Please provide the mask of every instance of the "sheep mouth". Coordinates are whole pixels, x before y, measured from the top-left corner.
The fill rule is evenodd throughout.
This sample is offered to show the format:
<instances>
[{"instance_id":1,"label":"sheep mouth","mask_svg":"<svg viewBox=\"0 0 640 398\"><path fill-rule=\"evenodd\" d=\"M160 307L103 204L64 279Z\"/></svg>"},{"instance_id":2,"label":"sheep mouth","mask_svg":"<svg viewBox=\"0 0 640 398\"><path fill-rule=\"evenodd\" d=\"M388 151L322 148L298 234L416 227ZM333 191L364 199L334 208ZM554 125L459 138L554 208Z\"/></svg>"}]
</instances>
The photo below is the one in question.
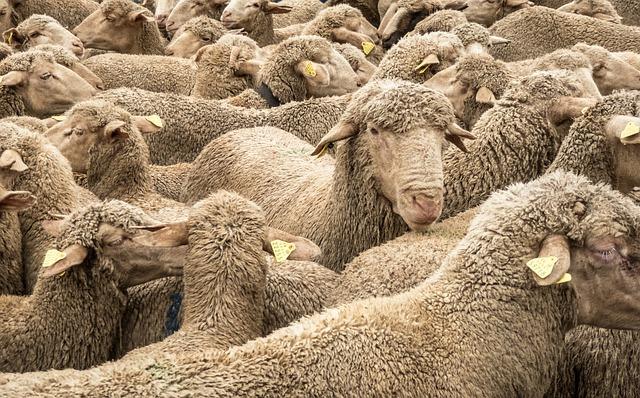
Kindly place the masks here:
<instances>
[{"instance_id":1,"label":"sheep mouth","mask_svg":"<svg viewBox=\"0 0 640 398\"><path fill-rule=\"evenodd\" d=\"M420 194L405 198L398 203L397 210L394 209L397 214L399 214L412 231L424 232L430 225L437 221L441 214L443 209L443 203L441 199L435 199L428 198L424 195Z\"/></svg>"},{"instance_id":2,"label":"sheep mouth","mask_svg":"<svg viewBox=\"0 0 640 398\"><path fill-rule=\"evenodd\" d=\"M220 22L222 23L222 24L225 28L230 29L237 28L238 21L232 20L225 20Z\"/></svg>"}]
</instances>

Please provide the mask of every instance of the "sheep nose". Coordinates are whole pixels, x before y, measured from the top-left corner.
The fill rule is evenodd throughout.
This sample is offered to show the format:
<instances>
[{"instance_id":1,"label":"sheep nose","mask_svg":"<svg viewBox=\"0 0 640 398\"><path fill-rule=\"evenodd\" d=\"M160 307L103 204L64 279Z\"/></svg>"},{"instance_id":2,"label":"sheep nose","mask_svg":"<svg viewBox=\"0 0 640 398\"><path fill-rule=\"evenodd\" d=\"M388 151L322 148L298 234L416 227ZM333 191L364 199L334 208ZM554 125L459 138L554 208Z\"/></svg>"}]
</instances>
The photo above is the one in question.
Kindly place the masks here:
<instances>
[{"instance_id":1,"label":"sheep nose","mask_svg":"<svg viewBox=\"0 0 640 398\"><path fill-rule=\"evenodd\" d=\"M166 29L170 29L171 28L175 25L174 21L170 20L166 21L166 26L165 24Z\"/></svg>"},{"instance_id":2,"label":"sheep nose","mask_svg":"<svg viewBox=\"0 0 640 398\"><path fill-rule=\"evenodd\" d=\"M222 13L220 21L223 22L229 18L231 14L228 10L226 10Z\"/></svg>"},{"instance_id":3,"label":"sheep nose","mask_svg":"<svg viewBox=\"0 0 640 398\"><path fill-rule=\"evenodd\" d=\"M159 27L163 27L166 25L166 21L168 17L168 15L166 14L160 14L155 16L157 23Z\"/></svg>"},{"instance_id":4,"label":"sheep nose","mask_svg":"<svg viewBox=\"0 0 640 398\"><path fill-rule=\"evenodd\" d=\"M169 56L173 56L174 55L174 51L170 48L169 47L165 48L165 52L164 50L165 55Z\"/></svg>"},{"instance_id":5,"label":"sheep nose","mask_svg":"<svg viewBox=\"0 0 640 398\"><path fill-rule=\"evenodd\" d=\"M437 220L441 213L442 209L441 201L432 196L424 194L412 195L412 204L417 213L414 221L425 224L430 224Z\"/></svg>"}]
</instances>

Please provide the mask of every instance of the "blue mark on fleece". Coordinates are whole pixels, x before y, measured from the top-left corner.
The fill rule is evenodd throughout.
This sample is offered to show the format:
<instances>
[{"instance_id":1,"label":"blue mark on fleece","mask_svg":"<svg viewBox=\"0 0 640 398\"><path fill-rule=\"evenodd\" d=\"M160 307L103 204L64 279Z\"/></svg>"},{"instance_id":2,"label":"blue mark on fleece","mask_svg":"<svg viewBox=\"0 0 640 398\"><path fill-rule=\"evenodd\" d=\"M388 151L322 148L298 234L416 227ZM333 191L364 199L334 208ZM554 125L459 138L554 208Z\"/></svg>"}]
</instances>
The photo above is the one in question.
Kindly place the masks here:
<instances>
[{"instance_id":1,"label":"blue mark on fleece","mask_svg":"<svg viewBox=\"0 0 640 398\"><path fill-rule=\"evenodd\" d=\"M166 337L174 333L179 329L180 325L179 319L178 319L180 311L182 300L182 293L175 293L170 296L171 303L167 311L165 323L165 337Z\"/></svg>"}]
</instances>

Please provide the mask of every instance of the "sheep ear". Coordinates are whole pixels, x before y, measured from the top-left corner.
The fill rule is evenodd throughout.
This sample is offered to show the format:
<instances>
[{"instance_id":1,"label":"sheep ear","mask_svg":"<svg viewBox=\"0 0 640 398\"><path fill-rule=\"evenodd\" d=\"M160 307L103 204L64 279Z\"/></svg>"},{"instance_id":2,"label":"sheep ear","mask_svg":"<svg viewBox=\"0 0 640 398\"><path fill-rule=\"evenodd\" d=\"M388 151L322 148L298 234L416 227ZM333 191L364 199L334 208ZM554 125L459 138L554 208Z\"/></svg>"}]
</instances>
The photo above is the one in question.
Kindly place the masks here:
<instances>
[{"instance_id":1,"label":"sheep ear","mask_svg":"<svg viewBox=\"0 0 640 398\"><path fill-rule=\"evenodd\" d=\"M61 219L59 220L45 220L40 223L42 227L47 234L54 238L58 238L61 235L65 220Z\"/></svg>"},{"instance_id":2,"label":"sheep ear","mask_svg":"<svg viewBox=\"0 0 640 398\"><path fill-rule=\"evenodd\" d=\"M24 42L24 38L14 27L3 32L3 39L5 43L15 48L19 46Z\"/></svg>"},{"instance_id":3,"label":"sheep ear","mask_svg":"<svg viewBox=\"0 0 640 398\"><path fill-rule=\"evenodd\" d=\"M188 244L188 226L186 222L176 222L178 223L166 224L137 227L134 229L150 231L150 233L140 235L133 238L134 242L143 246L160 247L175 247Z\"/></svg>"},{"instance_id":4,"label":"sheep ear","mask_svg":"<svg viewBox=\"0 0 640 398\"><path fill-rule=\"evenodd\" d=\"M206 51L209 47L211 45L206 45L208 46L204 46L197 50L197 52L192 56L192 60L195 62L199 62Z\"/></svg>"},{"instance_id":5,"label":"sheep ear","mask_svg":"<svg viewBox=\"0 0 640 398\"><path fill-rule=\"evenodd\" d=\"M553 234L546 237L542 243L537 258L527 263L532 270L535 269L535 262L548 261L553 262L555 259L548 259L551 257L557 259L550 273L544 277L539 276L534 270L532 274L538 286L548 286L556 283L568 273L571 263L571 256L568 239L562 235Z\"/></svg>"},{"instance_id":6,"label":"sheep ear","mask_svg":"<svg viewBox=\"0 0 640 398\"><path fill-rule=\"evenodd\" d=\"M620 140L621 143L625 145L640 145L640 118L632 116L622 115L615 115L607 123L605 127L606 134L610 137L614 137Z\"/></svg>"},{"instance_id":7,"label":"sheep ear","mask_svg":"<svg viewBox=\"0 0 640 398\"><path fill-rule=\"evenodd\" d=\"M476 102L486 104L493 104L496 100L494 93L491 90L486 87L480 87L476 94Z\"/></svg>"},{"instance_id":8,"label":"sheep ear","mask_svg":"<svg viewBox=\"0 0 640 398\"><path fill-rule=\"evenodd\" d=\"M5 191L0 194L0 210L5 211L20 211L28 208L32 206L36 201L36 197L27 191Z\"/></svg>"},{"instance_id":9,"label":"sheep ear","mask_svg":"<svg viewBox=\"0 0 640 398\"><path fill-rule=\"evenodd\" d=\"M601 13L596 13L592 15L592 17L597 19L606 21L614 23L620 23L620 21L615 17L607 14Z\"/></svg>"},{"instance_id":10,"label":"sheep ear","mask_svg":"<svg viewBox=\"0 0 640 398\"><path fill-rule=\"evenodd\" d=\"M88 249L83 246L76 244L74 244L63 250L64 255L57 261L51 264L46 264L47 256L45 256L45 263L43 263L43 268L42 277L50 277L58 275L75 266L82 264L88 254Z\"/></svg>"},{"instance_id":11,"label":"sheep ear","mask_svg":"<svg viewBox=\"0 0 640 398\"><path fill-rule=\"evenodd\" d=\"M289 255L288 259L300 261L313 261L321 256L321 249L314 243L310 240L303 237L293 235L281 230L269 227L266 227L266 235L262 249L273 255L274 254L271 242L275 240L279 240L295 244L295 250Z\"/></svg>"},{"instance_id":12,"label":"sheep ear","mask_svg":"<svg viewBox=\"0 0 640 398\"><path fill-rule=\"evenodd\" d=\"M361 47L363 42L371 42L371 39L365 39L364 41L362 35L358 33L345 28L346 27L340 27L332 30L331 33L333 40L339 43L349 43L353 45L357 48Z\"/></svg>"},{"instance_id":13,"label":"sheep ear","mask_svg":"<svg viewBox=\"0 0 640 398\"><path fill-rule=\"evenodd\" d=\"M19 172L23 172L29 169L27 165L23 161L21 155L17 152L11 149L6 149L0 156L0 168L7 168L11 170Z\"/></svg>"},{"instance_id":14,"label":"sheep ear","mask_svg":"<svg viewBox=\"0 0 640 398\"><path fill-rule=\"evenodd\" d=\"M449 0L444 3L442 7L444 9L459 10L463 10L467 8L467 4L466 0Z\"/></svg>"},{"instance_id":15,"label":"sheep ear","mask_svg":"<svg viewBox=\"0 0 640 398\"><path fill-rule=\"evenodd\" d=\"M388 24L390 23L393 18L393 17L397 12L399 7L398 6L396 1L392 2L384 16L383 16L377 31L379 36L383 35L386 29Z\"/></svg>"},{"instance_id":16,"label":"sheep ear","mask_svg":"<svg viewBox=\"0 0 640 398\"><path fill-rule=\"evenodd\" d=\"M145 9L141 9L143 10L138 10L132 11L128 14L127 18L131 23L144 22L154 22L155 18L153 16L149 15L149 11Z\"/></svg>"},{"instance_id":17,"label":"sheep ear","mask_svg":"<svg viewBox=\"0 0 640 398\"><path fill-rule=\"evenodd\" d=\"M552 122L556 125L570 119L576 118L582 115L589 107L593 106L597 103L597 99L593 98L573 97L560 97L557 104L549 112L549 116Z\"/></svg>"},{"instance_id":18,"label":"sheep ear","mask_svg":"<svg viewBox=\"0 0 640 398\"><path fill-rule=\"evenodd\" d=\"M525 5L529 5L529 0L506 0L505 5L507 7L520 7Z\"/></svg>"},{"instance_id":19,"label":"sheep ear","mask_svg":"<svg viewBox=\"0 0 640 398\"><path fill-rule=\"evenodd\" d=\"M280 5L276 3L272 2L267 2L264 7L264 12L267 14L282 14L292 12L290 11L294 8L293 7L284 5Z\"/></svg>"},{"instance_id":20,"label":"sheep ear","mask_svg":"<svg viewBox=\"0 0 640 398\"><path fill-rule=\"evenodd\" d=\"M312 156L324 154L329 144L355 136L357 132L356 126L349 123L340 122L334 127L324 136L311 154Z\"/></svg>"},{"instance_id":21,"label":"sheep ear","mask_svg":"<svg viewBox=\"0 0 640 398\"><path fill-rule=\"evenodd\" d=\"M104 90L104 85L103 81L88 68L80 62L76 62L69 68L90 84L95 88L99 90Z\"/></svg>"},{"instance_id":22,"label":"sheep ear","mask_svg":"<svg viewBox=\"0 0 640 398\"><path fill-rule=\"evenodd\" d=\"M153 115L149 116L136 116L132 117L133 124L143 135L156 133L162 129L163 125L162 121L158 115Z\"/></svg>"},{"instance_id":23,"label":"sheep ear","mask_svg":"<svg viewBox=\"0 0 640 398\"><path fill-rule=\"evenodd\" d=\"M417 71L422 74L426 72L432 65L436 65L440 63L440 61L437 55L433 53L425 57L422 61L414 70Z\"/></svg>"},{"instance_id":24,"label":"sheep ear","mask_svg":"<svg viewBox=\"0 0 640 398\"><path fill-rule=\"evenodd\" d=\"M457 147L464 152L469 152L462 140L464 138L473 140L477 138L468 131L464 129L455 123L451 123L448 127L447 131L445 133L445 139L451 142Z\"/></svg>"},{"instance_id":25,"label":"sheep ear","mask_svg":"<svg viewBox=\"0 0 640 398\"><path fill-rule=\"evenodd\" d=\"M12 71L0 77L0 85L8 87L13 87L22 85L26 80L27 77L25 72L16 71Z\"/></svg>"},{"instance_id":26,"label":"sheep ear","mask_svg":"<svg viewBox=\"0 0 640 398\"><path fill-rule=\"evenodd\" d=\"M129 134L122 128L127 124L123 121L115 120L108 123L104 128L104 137L113 141L120 139L124 139L128 138Z\"/></svg>"},{"instance_id":27,"label":"sheep ear","mask_svg":"<svg viewBox=\"0 0 640 398\"><path fill-rule=\"evenodd\" d=\"M234 71L237 75L242 76L251 76L255 78L259 75L261 69L265 62L260 60L254 59L249 60L244 60L240 61L235 64Z\"/></svg>"},{"instance_id":28,"label":"sheep ear","mask_svg":"<svg viewBox=\"0 0 640 398\"><path fill-rule=\"evenodd\" d=\"M329 84L330 80L329 74L324 66L318 63L308 60L303 60L296 65L296 69L299 74L303 76L306 80L311 81L318 85L325 86Z\"/></svg>"},{"instance_id":29,"label":"sheep ear","mask_svg":"<svg viewBox=\"0 0 640 398\"><path fill-rule=\"evenodd\" d=\"M502 45L507 44L511 42L511 40L503 38L498 36L492 36L494 35L490 36L489 41L490 45Z\"/></svg>"}]
</instances>

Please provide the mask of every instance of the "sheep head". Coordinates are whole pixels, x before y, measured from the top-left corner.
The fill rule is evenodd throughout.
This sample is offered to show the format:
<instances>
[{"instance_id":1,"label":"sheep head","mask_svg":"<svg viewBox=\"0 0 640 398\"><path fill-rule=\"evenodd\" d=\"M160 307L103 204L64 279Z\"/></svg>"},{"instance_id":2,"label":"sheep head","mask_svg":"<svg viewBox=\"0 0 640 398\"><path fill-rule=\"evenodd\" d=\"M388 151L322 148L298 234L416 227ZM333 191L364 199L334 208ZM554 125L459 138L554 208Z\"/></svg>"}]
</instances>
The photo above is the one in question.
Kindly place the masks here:
<instances>
[{"instance_id":1,"label":"sheep head","mask_svg":"<svg viewBox=\"0 0 640 398\"><path fill-rule=\"evenodd\" d=\"M592 73L593 79L599 90L604 95L610 94L615 90L620 90L624 89L631 90L636 90L640 89L640 70L636 69L632 65L622 58L604 48L599 46L581 43L576 45L571 49L579 52L587 57L592 67Z\"/></svg>"},{"instance_id":2,"label":"sheep head","mask_svg":"<svg viewBox=\"0 0 640 398\"><path fill-rule=\"evenodd\" d=\"M154 17L147 9L128 0L107 0L72 31L82 42L85 47L124 53L130 53L136 44L135 39L140 36L146 24L155 23Z\"/></svg>"},{"instance_id":3,"label":"sheep head","mask_svg":"<svg viewBox=\"0 0 640 398\"><path fill-rule=\"evenodd\" d=\"M383 80L375 80L355 93L340 122L323 138L315 149L314 154L321 154L330 144L349 139L346 143L338 147L336 158L355 156L371 166L365 174L369 175L380 197L387 201L412 230L423 231L440 216L443 205L443 180L442 155L446 141L450 141L462 150L466 149L461 139L474 139L471 134L456 125L452 107L442 94L417 84L406 82Z\"/></svg>"},{"instance_id":4,"label":"sheep head","mask_svg":"<svg viewBox=\"0 0 640 398\"><path fill-rule=\"evenodd\" d=\"M265 24L265 18L270 15L287 13L291 11L292 7L272 2L268 0L230 0L228 4L224 9L220 20L226 28L235 29L241 28L248 32L253 31L257 25Z\"/></svg>"},{"instance_id":5,"label":"sheep head","mask_svg":"<svg viewBox=\"0 0 640 398\"><path fill-rule=\"evenodd\" d=\"M156 3L155 13L154 15L157 23L160 28L164 29L166 25L166 21L174 7L176 6L178 0L157 0Z\"/></svg>"},{"instance_id":6,"label":"sheep head","mask_svg":"<svg viewBox=\"0 0 640 398\"><path fill-rule=\"evenodd\" d=\"M77 102L87 99L94 95L97 90L75 72L55 62L51 55L40 51L30 51L25 53L14 54L3 61L0 65L0 87L5 90L9 90L19 96L24 104L26 113L33 116L44 117L54 114L60 114Z\"/></svg>"},{"instance_id":7,"label":"sheep head","mask_svg":"<svg viewBox=\"0 0 640 398\"><path fill-rule=\"evenodd\" d=\"M189 58L194 55L201 48L207 45L213 44L227 32L221 22L205 16L200 16L189 21L178 30L165 50L166 55L185 58ZM233 34L233 31L228 32Z\"/></svg>"},{"instance_id":8,"label":"sheep head","mask_svg":"<svg viewBox=\"0 0 640 398\"><path fill-rule=\"evenodd\" d=\"M26 191L8 191L0 184L0 211L6 212L7 211L21 211L30 207L36 202L36 198L30 192Z\"/></svg>"},{"instance_id":9,"label":"sheep head","mask_svg":"<svg viewBox=\"0 0 640 398\"><path fill-rule=\"evenodd\" d=\"M607 0L574 0L569 3L562 6L557 9L559 11L576 14L587 16L613 23L621 24L622 20L612 4Z\"/></svg>"},{"instance_id":10,"label":"sheep head","mask_svg":"<svg viewBox=\"0 0 640 398\"><path fill-rule=\"evenodd\" d=\"M70 51L80 58L84 52L84 48L82 42L74 35L53 18L43 15L33 15L14 28L4 31L3 36L4 40L14 48L24 50L43 44L49 44L58 45Z\"/></svg>"},{"instance_id":11,"label":"sheep head","mask_svg":"<svg viewBox=\"0 0 640 398\"><path fill-rule=\"evenodd\" d=\"M489 27L495 22L503 17L508 13L533 6L533 2L526 0L467 0L468 7L463 11L468 21L477 23Z\"/></svg>"},{"instance_id":12,"label":"sheep head","mask_svg":"<svg viewBox=\"0 0 640 398\"><path fill-rule=\"evenodd\" d=\"M166 21L166 30L172 34L191 19L200 16L207 16L218 19L221 17L222 11L229 0L179 0L171 12Z\"/></svg>"},{"instance_id":13,"label":"sheep head","mask_svg":"<svg viewBox=\"0 0 640 398\"><path fill-rule=\"evenodd\" d=\"M382 41L385 48L389 48L400 40L402 36L416 28L416 24L429 15L440 10L446 9L461 10L467 7L466 0L400 0L396 3L392 3L383 18L378 29L378 33Z\"/></svg>"},{"instance_id":14,"label":"sheep head","mask_svg":"<svg viewBox=\"0 0 640 398\"><path fill-rule=\"evenodd\" d=\"M91 205L61 220L50 220L42 223L43 228L51 235L57 238L56 246L62 251L53 251L51 260L43 266L42 277L51 277L80 268L89 267L93 264L98 264L99 272L110 271L119 288L123 289L160 278L181 275L187 249L185 244L159 247L153 247L137 243L138 239L152 233L160 223L146 215L143 211L126 203L114 200ZM95 263L91 261L95 256L99 259Z\"/></svg>"},{"instance_id":15,"label":"sheep head","mask_svg":"<svg viewBox=\"0 0 640 398\"><path fill-rule=\"evenodd\" d=\"M11 3L7 0L0 0L0 31L4 32L14 26L13 16L14 12Z\"/></svg>"},{"instance_id":16,"label":"sheep head","mask_svg":"<svg viewBox=\"0 0 640 398\"><path fill-rule=\"evenodd\" d=\"M350 44L342 44L334 43L333 47L347 60L358 77L358 84L361 86L366 84L376 71L377 67L372 63L367 60L365 54L360 49L356 48Z\"/></svg>"}]
</instances>

